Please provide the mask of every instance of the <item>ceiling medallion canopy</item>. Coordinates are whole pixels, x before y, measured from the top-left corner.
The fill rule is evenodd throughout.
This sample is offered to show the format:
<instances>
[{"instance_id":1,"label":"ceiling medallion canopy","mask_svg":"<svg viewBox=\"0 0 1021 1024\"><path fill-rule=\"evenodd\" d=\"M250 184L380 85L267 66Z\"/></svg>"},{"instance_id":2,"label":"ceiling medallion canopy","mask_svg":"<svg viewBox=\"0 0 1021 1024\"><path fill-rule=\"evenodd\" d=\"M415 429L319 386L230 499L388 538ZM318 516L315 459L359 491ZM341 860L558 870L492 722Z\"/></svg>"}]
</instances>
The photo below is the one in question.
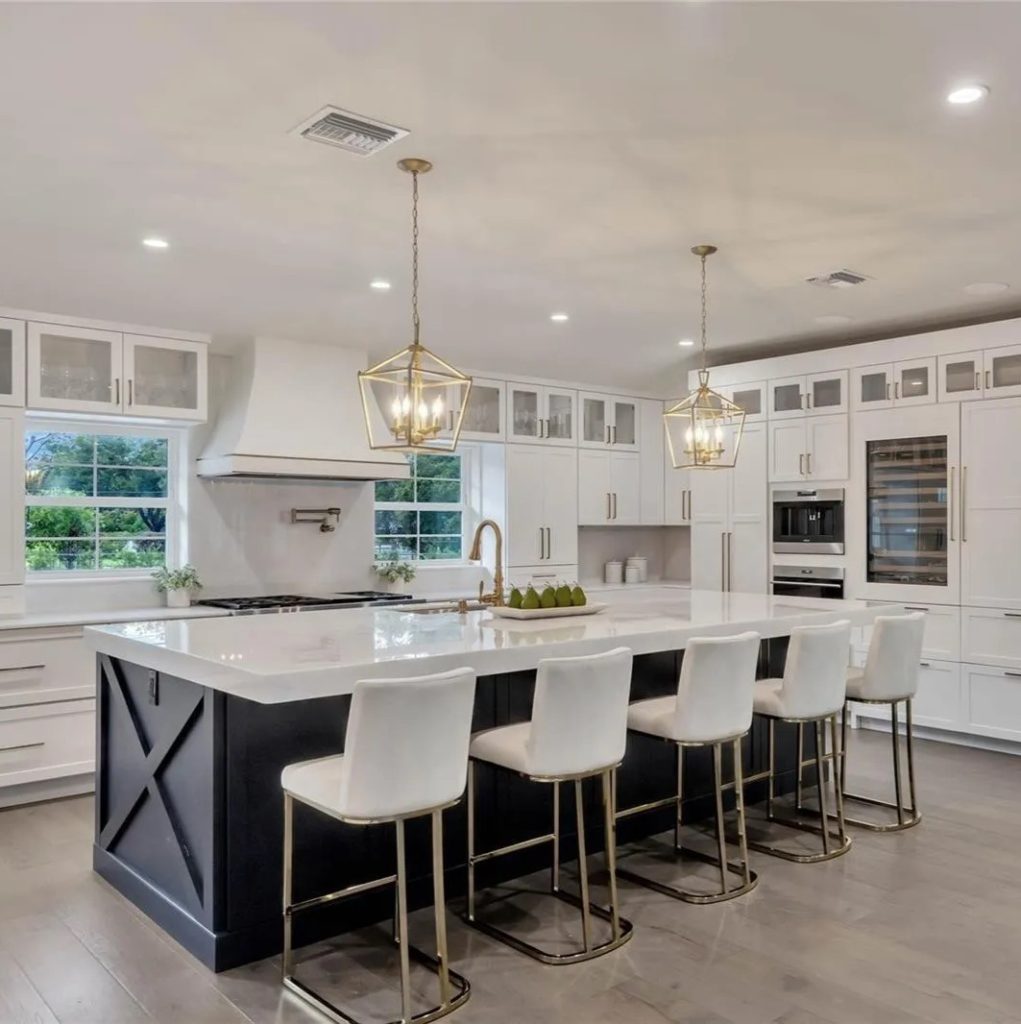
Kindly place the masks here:
<instances>
[{"instance_id":1,"label":"ceiling medallion canopy","mask_svg":"<svg viewBox=\"0 0 1021 1024\"><path fill-rule=\"evenodd\" d=\"M707 361L707 292L706 259L718 250L714 245L697 245L690 250L701 260L701 364L698 387L685 398L672 406L663 415L672 466L676 469L709 469L732 468L736 463L745 421L745 413L742 408L709 387L709 373Z\"/></svg>"},{"instance_id":2,"label":"ceiling medallion canopy","mask_svg":"<svg viewBox=\"0 0 1021 1024\"><path fill-rule=\"evenodd\" d=\"M410 345L358 375L368 440L371 449L410 452L450 452L456 449L473 380L421 344L418 302L419 265L418 193L419 175L431 170L432 164L425 159L409 158L399 161L398 168L412 175L412 315L413 339Z\"/></svg>"}]
</instances>

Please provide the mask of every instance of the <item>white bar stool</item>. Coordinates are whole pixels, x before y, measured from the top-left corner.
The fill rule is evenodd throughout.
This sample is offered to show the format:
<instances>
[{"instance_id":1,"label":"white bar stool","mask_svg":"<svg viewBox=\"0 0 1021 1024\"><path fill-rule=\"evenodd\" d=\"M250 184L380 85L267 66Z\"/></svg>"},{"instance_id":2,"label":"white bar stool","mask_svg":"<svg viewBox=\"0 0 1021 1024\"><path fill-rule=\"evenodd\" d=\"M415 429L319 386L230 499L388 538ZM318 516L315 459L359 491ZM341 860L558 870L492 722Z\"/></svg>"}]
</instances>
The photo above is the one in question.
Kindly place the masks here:
<instances>
[{"instance_id":1,"label":"white bar stool","mask_svg":"<svg viewBox=\"0 0 1021 1024\"><path fill-rule=\"evenodd\" d=\"M353 691L343 754L285 766L280 780L284 791L283 946L283 985L335 1021L353 1024L358 1022L294 976L292 924L294 913L396 883L397 913L395 941L399 948L402 1010L399 1024L425 1024L448 1014L469 999L470 985L465 978L449 969L445 914L442 827L442 811L458 802L464 792L475 688L475 672L465 669L411 679L359 681ZM296 800L348 825L370 825L393 822L396 826L396 874L292 903L293 851L293 804ZM405 849L405 820L431 814L435 928L438 954L435 958L410 945L408 936L407 869ZM410 982L410 956L437 972L441 1002L429 1009L413 1015Z\"/></svg>"},{"instance_id":2,"label":"white bar stool","mask_svg":"<svg viewBox=\"0 0 1021 1024\"><path fill-rule=\"evenodd\" d=\"M615 830L612 809L611 774L625 754L627 711L633 659L630 649L620 648L595 656L542 660L538 666L531 721L484 731L471 739L468 773L468 888L466 921L478 930L545 964L568 964L591 959L616 949L631 937L633 926L619 915L615 858ZM553 844L551 895L581 910L583 939L582 949L566 953L551 953L475 916L475 867L478 863L549 842ZM475 762L484 762L517 773L531 781L553 785L553 828L550 833L500 848L477 853L474 834ZM609 911L590 903L589 895L582 780L601 774L610 896ZM560 849L560 782L574 781L578 840L580 899L559 890ZM592 944L591 916L611 923L611 938L602 944Z\"/></svg>"},{"instance_id":3,"label":"white bar stool","mask_svg":"<svg viewBox=\"0 0 1021 1024\"><path fill-rule=\"evenodd\" d=\"M758 877L750 868L747 852L742 773L742 740L752 724L753 700L760 634L748 632L733 637L692 639L685 648L676 695L632 702L628 711L628 728L634 732L663 739L677 746L677 795L622 810L615 809L616 820L670 805L676 805L674 852L716 865L720 873L720 890L713 892L698 892L662 883L631 870L618 869L619 876L673 898L696 904L714 903L737 897L754 889ZM683 767L683 748L712 746L713 756L718 855L717 859L694 850L682 850L679 837L682 823ZM723 791L734 787L741 863L731 864L726 853L723 802ZM722 778L722 745L731 744L734 764L734 782L724 785ZM727 885L729 871L742 876L742 881L731 888Z\"/></svg>"},{"instance_id":4,"label":"white bar stool","mask_svg":"<svg viewBox=\"0 0 1021 1024\"><path fill-rule=\"evenodd\" d=\"M912 701L917 691L924 630L925 612L916 612L904 615L878 617L875 622L865 667L848 669L846 681L846 699L842 714L842 739L839 777L843 799L896 810L897 822L882 823L850 818L849 823L878 832L900 831L918 824L921 819L916 800L913 750ZM852 702L871 704L886 704L890 705L895 802L849 794L846 790L846 774L848 706ZM903 801L899 747L898 704L901 700L905 705L907 764L910 805L906 808Z\"/></svg>"},{"instance_id":5,"label":"white bar stool","mask_svg":"<svg viewBox=\"0 0 1021 1024\"><path fill-rule=\"evenodd\" d=\"M792 828L820 834L823 851L814 854L798 853L770 843L749 840L748 845L754 850L799 863L810 863L833 859L847 852L851 845L844 823L842 796L835 769L832 774L838 831L835 837L829 833L825 765L836 767L838 755L837 716L844 704L848 653L850 645L850 622L843 620L828 625L801 627L792 630L782 679L768 679L755 682L754 712L768 718L768 769L745 779L745 784L768 778L767 817L770 822ZM817 826L794 819L778 818L773 813L775 778L775 725L778 720L797 724L799 728L798 777L800 782L802 759L800 744L802 729L805 724L814 724L816 743L815 755L821 823ZM826 723L830 726L833 751L826 752ZM800 810L800 784L797 805Z\"/></svg>"}]
</instances>

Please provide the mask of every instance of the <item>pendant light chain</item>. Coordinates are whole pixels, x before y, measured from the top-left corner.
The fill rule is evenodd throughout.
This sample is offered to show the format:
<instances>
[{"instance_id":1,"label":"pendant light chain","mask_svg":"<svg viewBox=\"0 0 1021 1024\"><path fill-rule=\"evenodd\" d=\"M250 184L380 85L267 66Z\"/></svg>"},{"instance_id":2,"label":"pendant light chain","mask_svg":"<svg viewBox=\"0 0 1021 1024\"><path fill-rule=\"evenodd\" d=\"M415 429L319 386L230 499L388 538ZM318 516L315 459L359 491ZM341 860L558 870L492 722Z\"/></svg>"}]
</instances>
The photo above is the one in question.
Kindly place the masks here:
<instances>
[{"instance_id":1,"label":"pendant light chain","mask_svg":"<svg viewBox=\"0 0 1021 1024\"><path fill-rule=\"evenodd\" d=\"M707 279L706 264L707 254L703 253L700 257L701 263L701 344L702 366L703 371L707 370Z\"/></svg>"},{"instance_id":2,"label":"pendant light chain","mask_svg":"<svg viewBox=\"0 0 1021 1024\"><path fill-rule=\"evenodd\" d=\"M414 343L419 344L420 321L418 306L419 264L419 237L418 214L418 171L414 171L412 174L413 184L412 231L412 303L414 338Z\"/></svg>"}]
</instances>

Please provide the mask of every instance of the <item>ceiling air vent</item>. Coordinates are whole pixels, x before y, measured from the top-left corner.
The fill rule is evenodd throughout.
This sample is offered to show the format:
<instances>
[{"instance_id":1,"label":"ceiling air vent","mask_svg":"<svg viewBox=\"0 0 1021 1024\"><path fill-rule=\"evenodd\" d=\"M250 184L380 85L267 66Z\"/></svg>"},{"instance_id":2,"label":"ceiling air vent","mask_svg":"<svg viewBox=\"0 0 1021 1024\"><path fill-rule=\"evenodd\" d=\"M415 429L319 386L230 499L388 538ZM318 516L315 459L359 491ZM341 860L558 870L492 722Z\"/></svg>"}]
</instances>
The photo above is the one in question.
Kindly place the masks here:
<instances>
[{"instance_id":1,"label":"ceiling air vent","mask_svg":"<svg viewBox=\"0 0 1021 1024\"><path fill-rule=\"evenodd\" d=\"M293 129L294 133L312 141L336 147L363 156L369 156L408 134L406 130L328 105Z\"/></svg>"},{"instance_id":2,"label":"ceiling air vent","mask_svg":"<svg viewBox=\"0 0 1021 1024\"><path fill-rule=\"evenodd\" d=\"M869 279L865 276L846 269L842 269L828 274L810 277L805 282L816 286L838 288L851 288L864 282Z\"/></svg>"}]
</instances>

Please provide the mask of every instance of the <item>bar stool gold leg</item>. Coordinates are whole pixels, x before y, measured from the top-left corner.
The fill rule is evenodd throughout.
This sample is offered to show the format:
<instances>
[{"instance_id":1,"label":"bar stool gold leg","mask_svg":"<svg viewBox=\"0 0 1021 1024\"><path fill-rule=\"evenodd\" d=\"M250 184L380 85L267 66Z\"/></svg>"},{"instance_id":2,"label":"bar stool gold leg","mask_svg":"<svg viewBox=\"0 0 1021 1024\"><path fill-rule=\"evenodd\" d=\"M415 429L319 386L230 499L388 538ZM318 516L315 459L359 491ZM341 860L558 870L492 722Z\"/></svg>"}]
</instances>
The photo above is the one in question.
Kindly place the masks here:
<instances>
[{"instance_id":1,"label":"bar stool gold leg","mask_svg":"<svg viewBox=\"0 0 1021 1024\"><path fill-rule=\"evenodd\" d=\"M839 765L840 765L840 789L842 793L846 792L846 766L849 732L849 704L845 701L842 707L841 716L841 749Z\"/></svg>"},{"instance_id":2,"label":"bar stool gold leg","mask_svg":"<svg viewBox=\"0 0 1021 1024\"><path fill-rule=\"evenodd\" d=\"M293 799L290 794L285 792L284 797L283 879L283 902L284 926L282 962L282 971L285 978L293 974L293 956L292 913L291 909L293 881Z\"/></svg>"},{"instance_id":3,"label":"bar stool gold leg","mask_svg":"<svg viewBox=\"0 0 1021 1024\"><path fill-rule=\"evenodd\" d=\"M918 813L917 808L915 781L913 747L913 699L909 698L905 702L907 763L910 800L910 810L912 818L916 818Z\"/></svg>"},{"instance_id":4,"label":"bar stool gold leg","mask_svg":"<svg viewBox=\"0 0 1021 1024\"><path fill-rule=\"evenodd\" d=\"M558 893L560 889L560 782L553 782L553 858L551 888L552 893Z\"/></svg>"},{"instance_id":5,"label":"bar stool gold leg","mask_svg":"<svg viewBox=\"0 0 1021 1024\"><path fill-rule=\"evenodd\" d=\"M475 763L469 759L467 774L467 837L468 854L467 873L467 918L469 922L474 921L475 917L475 784Z\"/></svg>"},{"instance_id":6,"label":"bar stool gold leg","mask_svg":"<svg viewBox=\"0 0 1021 1024\"><path fill-rule=\"evenodd\" d=\"M674 843L675 852L681 852L681 830L683 822L683 761L684 747L678 743L677 748L676 782L677 788L677 796L674 834L675 832Z\"/></svg>"},{"instance_id":7,"label":"bar stool gold leg","mask_svg":"<svg viewBox=\"0 0 1021 1024\"><path fill-rule=\"evenodd\" d=\"M715 808L721 890L725 897L728 892L728 865L725 836L725 825L723 811L722 786L722 743L713 743L713 769L715 796Z\"/></svg>"},{"instance_id":8,"label":"bar stool gold leg","mask_svg":"<svg viewBox=\"0 0 1021 1024\"><path fill-rule=\"evenodd\" d=\"M591 909L589 895L589 885L586 850L582 779L575 779L575 792L579 873L581 896L581 908L583 932L583 941L585 953L591 950Z\"/></svg>"},{"instance_id":9,"label":"bar stool gold leg","mask_svg":"<svg viewBox=\"0 0 1021 1024\"><path fill-rule=\"evenodd\" d=\"M773 820L773 806L775 793L774 766L775 744L775 720L770 718L768 724L768 781L767 804L767 820Z\"/></svg>"},{"instance_id":10,"label":"bar stool gold leg","mask_svg":"<svg viewBox=\"0 0 1021 1024\"><path fill-rule=\"evenodd\" d=\"M822 721L815 721L816 754L815 759L816 765L819 807L821 818L821 831L823 850L824 854L828 855L830 851L830 841L826 794L826 782L824 774L825 740L825 730Z\"/></svg>"},{"instance_id":11,"label":"bar stool gold leg","mask_svg":"<svg viewBox=\"0 0 1021 1024\"><path fill-rule=\"evenodd\" d=\"M832 775L834 795L838 825L838 833L841 844L846 843L846 827L844 815L841 780L840 781L843 748L838 746L837 718L834 714L830 720L831 735L833 754L833 770Z\"/></svg>"},{"instance_id":12,"label":"bar stool gold leg","mask_svg":"<svg viewBox=\"0 0 1021 1024\"><path fill-rule=\"evenodd\" d=\"M612 791L612 769L602 774L602 784L606 853L606 863L608 876L612 937L614 941L619 940L621 934L616 869L616 839L615 818Z\"/></svg>"},{"instance_id":13,"label":"bar stool gold leg","mask_svg":"<svg viewBox=\"0 0 1021 1024\"><path fill-rule=\"evenodd\" d=\"M902 789L901 770L899 752L899 728L897 702L893 701L891 705L891 727L894 779L896 809L898 825L903 825L904 821Z\"/></svg>"},{"instance_id":14,"label":"bar stool gold leg","mask_svg":"<svg viewBox=\"0 0 1021 1024\"><path fill-rule=\"evenodd\" d=\"M734 776L735 798L737 815L739 846L743 865L744 887L750 887L752 883L752 876L748 854L745 812L742 755L742 747L741 738L733 740Z\"/></svg>"},{"instance_id":15,"label":"bar stool gold leg","mask_svg":"<svg viewBox=\"0 0 1021 1024\"><path fill-rule=\"evenodd\" d=\"M432 815L432 846L434 893L434 906L440 1000L441 1006L445 1007L449 1002L451 997L446 919L445 886L443 859L443 823L441 810L433 810Z\"/></svg>"},{"instance_id":16,"label":"bar stool gold leg","mask_svg":"<svg viewBox=\"0 0 1021 1024\"><path fill-rule=\"evenodd\" d=\"M803 723L798 723L797 728L797 765L796 788L796 809L801 810L803 803L803 771L804 749L804 727Z\"/></svg>"},{"instance_id":17,"label":"bar stool gold leg","mask_svg":"<svg viewBox=\"0 0 1021 1024\"><path fill-rule=\"evenodd\" d=\"M400 945L399 944L402 1012L402 1024L409 1024L412 1016L410 977L410 964L408 935L407 879L404 820L398 819L396 823L397 851L397 883Z\"/></svg>"}]
</instances>

